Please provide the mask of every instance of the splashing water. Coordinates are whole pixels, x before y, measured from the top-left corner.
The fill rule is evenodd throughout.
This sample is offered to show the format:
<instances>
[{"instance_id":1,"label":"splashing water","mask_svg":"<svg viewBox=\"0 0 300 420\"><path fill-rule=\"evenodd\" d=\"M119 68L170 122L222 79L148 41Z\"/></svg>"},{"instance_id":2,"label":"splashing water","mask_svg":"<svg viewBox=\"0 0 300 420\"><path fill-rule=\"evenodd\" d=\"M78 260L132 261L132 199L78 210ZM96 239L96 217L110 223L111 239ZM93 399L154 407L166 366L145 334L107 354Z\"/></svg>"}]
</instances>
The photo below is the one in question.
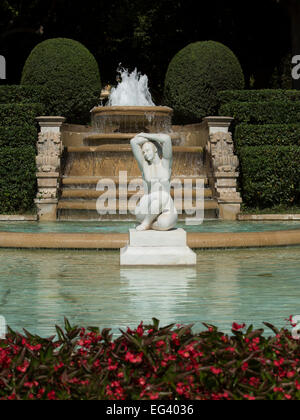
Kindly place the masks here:
<instances>
[{"instance_id":1,"label":"splashing water","mask_svg":"<svg viewBox=\"0 0 300 420\"><path fill-rule=\"evenodd\" d=\"M110 95L107 106L155 106L150 93L148 85L148 77L145 75L141 75L136 69L131 73L125 69L118 69L121 80L116 88L113 88Z\"/></svg>"}]
</instances>

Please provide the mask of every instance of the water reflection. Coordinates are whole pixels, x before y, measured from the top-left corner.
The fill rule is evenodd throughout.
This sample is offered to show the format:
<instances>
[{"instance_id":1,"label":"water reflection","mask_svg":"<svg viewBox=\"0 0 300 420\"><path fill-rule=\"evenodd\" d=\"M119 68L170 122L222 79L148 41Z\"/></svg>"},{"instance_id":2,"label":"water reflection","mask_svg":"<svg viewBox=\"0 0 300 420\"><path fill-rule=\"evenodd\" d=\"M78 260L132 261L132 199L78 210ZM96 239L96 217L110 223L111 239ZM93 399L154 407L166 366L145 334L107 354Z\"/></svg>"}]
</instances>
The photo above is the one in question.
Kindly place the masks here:
<instances>
[{"instance_id":1,"label":"water reflection","mask_svg":"<svg viewBox=\"0 0 300 420\"><path fill-rule=\"evenodd\" d=\"M187 301L189 290L194 286L190 283L195 283L197 275L197 268L170 268L166 267L164 268L144 268L120 269L120 275L122 292L128 296L129 300L128 305L130 309L130 318L134 320L138 319L150 322L153 317L160 319L163 315L164 322L168 324L173 322L184 315L184 307Z\"/></svg>"},{"instance_id":2,"label":"water reflection","mask_svg":"<svg viewBox=\"0 0 300 420\"><path fill-rule=\"evenodd\" d=\"M229 332L232 321L252 323L257 327L262 327L262 321L268 321L280 326L284 326L284 319L300 313L300 247L295 248L206 251L198 252L198 265L194 268L119 268L119 252L69 251L41 251L0 250L0 315L5 316L9 325L18 330L24 328L43 335L52 335L55 331L53 327L56 323L62 324L64 316L68 317L73 324L92 325L104 328L112 328L115 333L119 328L134 327L142 320L149 322L153 316L160 319L162 324L177 323L195 323L195 330L200 330L202 321L219 326L224 331Z\"/></svg>"}]
</instances>

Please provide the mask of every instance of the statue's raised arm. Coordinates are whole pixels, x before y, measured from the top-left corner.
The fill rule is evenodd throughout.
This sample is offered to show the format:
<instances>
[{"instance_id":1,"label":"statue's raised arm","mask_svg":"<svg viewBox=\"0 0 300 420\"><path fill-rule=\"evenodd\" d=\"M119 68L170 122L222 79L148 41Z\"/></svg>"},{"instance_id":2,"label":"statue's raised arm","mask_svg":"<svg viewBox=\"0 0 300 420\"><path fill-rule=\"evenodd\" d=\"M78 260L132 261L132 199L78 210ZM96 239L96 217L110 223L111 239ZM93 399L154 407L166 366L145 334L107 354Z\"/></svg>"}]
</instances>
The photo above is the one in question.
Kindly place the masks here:
<instances>
[{"instance_id":1,"label":"statue's raised arm","mask_svg":"<svg viewBox=\"0 0 300 420\"><path fill-rule=\"evenodd\" d=\"M164 159L171 160L172 158L172 142L171 137L167 134L158 134L146 133L142 133L138 135L148 141L153 141L159 143L162 149L162 156Z\"/></svg>"},{"instance_id":2,"label":"statue's raised arm","mask_svg":"<svg viewBox=\"0 0 300 420\"><path fill-rule=\"evenodd\" d=\"M137 161L139 167L142 172L143 172L143 164L145 160L142 150L143 145L148 141L147 139L138 135L131 140L131 146L134 156Z\"/></svg>"}]
</instances>

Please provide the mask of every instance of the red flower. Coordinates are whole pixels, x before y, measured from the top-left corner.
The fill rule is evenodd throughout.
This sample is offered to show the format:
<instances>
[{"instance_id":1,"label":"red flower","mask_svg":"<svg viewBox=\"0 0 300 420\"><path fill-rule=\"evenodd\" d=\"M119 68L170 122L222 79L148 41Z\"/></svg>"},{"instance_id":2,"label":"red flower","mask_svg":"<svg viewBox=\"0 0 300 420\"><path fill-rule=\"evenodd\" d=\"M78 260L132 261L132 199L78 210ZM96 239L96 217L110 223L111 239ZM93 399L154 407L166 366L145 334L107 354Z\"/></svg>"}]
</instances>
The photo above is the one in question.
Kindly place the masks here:
<instances>
[{"instance_id":1,"label":"red flower","mask_svg":"<svg viewBox=\"0 0 300 420\"><path fill-rule=\"evenodd\" d=\"M22 373L25 373L27 370L29 366L30 365L28 361L25 361L23 364L23 365L17 367L17 370Z\"/></svg>"},{"instance_id":2,"label":"red flower","mask_svg":"<svg viewBox=\"0 0 300 420\"><path fill-rule=\"evenodd\" d=\"M139 384L142 386L145 386L146 384L146 380L144 378L140 378L139 380Z\"/></svg>"},{"instance_id":3,"label":"red flower","mask_svg":"<svg viewBox=\"0 0 300 420\"><path fill-rule=\"evenodd\" d=\"M65 366L64 365L62 362L57 365L55 366L54 367L55 372L56 372Z\"/></svg>"},{"instance_id":4,"label":"red flower","mask_svg":"<svg viewBox=\"0 0 300 420\"><path fill-rule=\"evenodd\" d=\"M179 337L177 333L173 333L172 338L172 342L175 344L173 345L179 346L180 344Z\"/></svg>"},{"instance_id":5,"label":"red flower","mask_svg":"<svg viewBox=\"0 0 300 420\"><path fill-rule=\"evenodd\" d=\"M47 396L48 400L56 400L56 395L55 391L52 391L48 393Z\"/></svg>"},{"instance_id":6,"label":"red flower","mask_svg":"<svg viewBox=\"0 0 300 420\"><path fill-rule=\"evenodd\" d=\"M143 353L140 353L140 354L136 356L130 352L126 352L128 353L125 356L125 361L129 361L130 363L137 364L142 362L142 359Z\"/></svg>"},{"instance_id":7,"label":"red flower","mask_svg":"<svg viewBox=\"0 0 300 420\"><path fill-rule=\"evenodd\" d=\"M32 382L28 382L24 383L24 387L26 387L30 389L34 388L32 387L36 387L40 384L36 381Z\"/></svg>"},{"instance_id":8,"label":"red flower","mask_svg":"<svg viewBox=\"0 0 300 420\"><path fill-rule=\"evenodd\" d=\"M140 322L142 323L138 326L137 331L137 333L141 338L144 334L143 322Z\"/></svg>"},{"instance_id":9,"label":"red flower","mask_svg":"<svg viewBox=\"0 0 300 420\"><path fill-rule=\"evenodd\" d=\"M244 395L244 398L250 401L254 401L257 399L255 397L248 395Z\"/></svg>"},{"instance_id":10,"label":"red flower","mask_svg":"<svg viewBox=\"0 0 300 420\"><path fill-rule=\"evenodd\" d=\"M213 374L215 375L219 375L223 372L222 369L213 367L210 368L210 369Z\"/></svg>"},{"instance_id":11,"label":"red flower","mask_svg":"<svg viewBox=\"0 0 300 420\"><path fill-rule=\"evenodd\" d=\"M248 370L249 366L248 363L244 363L241 368L244 372Z\"/></svg>"},{"instance_id":12,"label":"red flower","mask_svg":"<svg viewBox=\"0 0 300 420\"><path fill-rule=\"evenodd\" d=\"M243 329L247 326L244 324L240 325L236 323L233 323L232 328L233 331L238 331Z\"/></svg>"},{"instance_id":13,"label":"red flower","mask_svg":"<svg viewBox=\"0 0 300 420\"><path fill-rule=\"evenodd\" d=\"M153 394L149 394L150 400L158 400L159 398L159 394L157 393Z\"/></svg>"}]
</instances>

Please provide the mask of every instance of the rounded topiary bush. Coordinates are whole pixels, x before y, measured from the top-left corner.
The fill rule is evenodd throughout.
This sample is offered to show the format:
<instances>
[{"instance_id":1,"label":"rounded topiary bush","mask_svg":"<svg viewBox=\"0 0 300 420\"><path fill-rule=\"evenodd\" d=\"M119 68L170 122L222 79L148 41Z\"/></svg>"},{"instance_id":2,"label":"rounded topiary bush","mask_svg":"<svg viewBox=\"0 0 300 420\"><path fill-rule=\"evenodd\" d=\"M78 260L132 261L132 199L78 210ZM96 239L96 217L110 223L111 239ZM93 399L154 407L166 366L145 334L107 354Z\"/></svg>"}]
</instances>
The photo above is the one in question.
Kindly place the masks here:
<instances>
[{"instance_id":1,"label":"rounded topiary bush","mask_svg":"<svg viewBox=\"0 0 300 420\"><path fill-rule=\"evenodd\" d=\"M40 85L45 87L47 101L46 105L48 115L57 115L66 117L70 122L77 123L85 123L89 121L90 117L90 109L98 103L101 89L101 85L99 69L98 65L93 55L80 43L70 39L58 38L48 40L41 43L36 46L31 53L26 62L23 70L21 82L22 85Z\"/></svg>"},{"instance_id":2,"label":"rounded topiary bush","mask_svg":"<svg viewBox=\"0 0 300 420\"><path fill-rule=\"evenodd\" d=\"M217 95L219 91L231 89L243 89L245 81L242 69L238 60L231 50L227 47L220 43L211 41L192 43L177 53L170 63L166 76L164 91L165 103L174 109L175 119L177 123L190 123L199 122L203 117L216 114L218 106L218 99Z\"/></svg>"}]
</instances>

